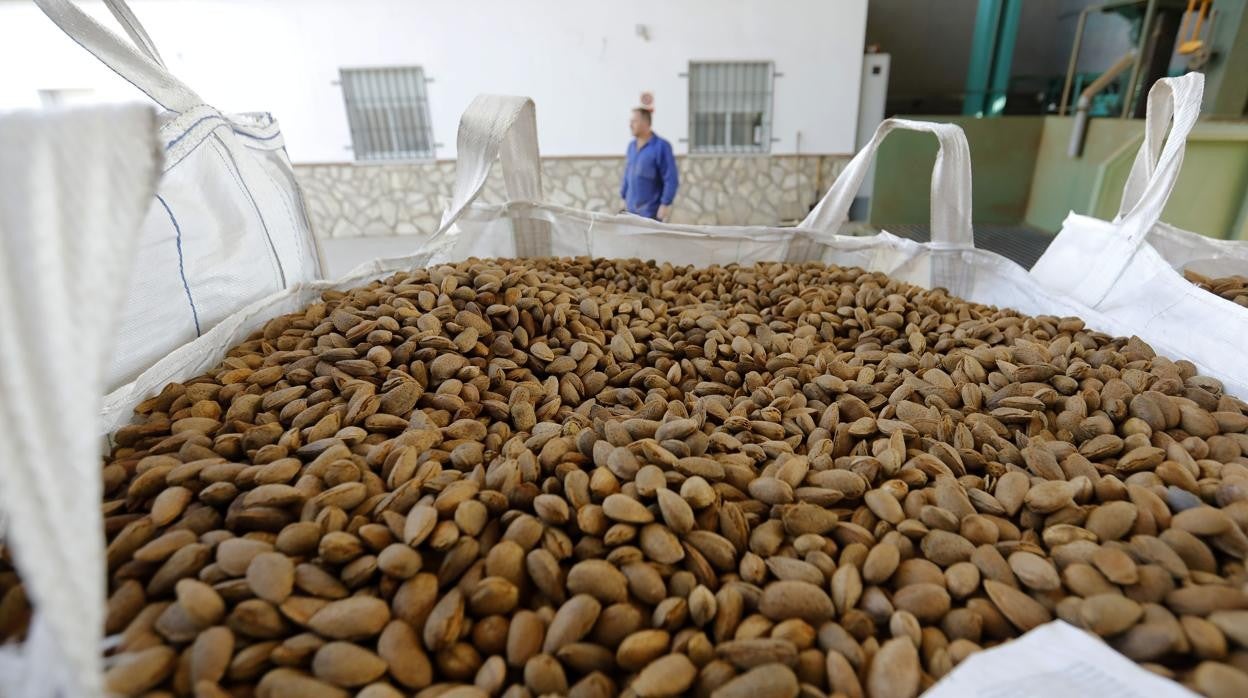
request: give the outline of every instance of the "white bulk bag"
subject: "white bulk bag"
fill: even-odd
[[[1220,380],[1228,393],[1248,398],[1248,367],[1241,355],[1248,338],[1248,309],[1197,287],[1182,277],[1180,269],[1189,268],[1201,273],[1219,275],[1248,273],[1248,245],[1240,242],[1214,240],[1161,223],[1160,217],[1181,170],[1187,137],[1198,117],[1203,89],[1203,76],[1196,72],[1182,77],[1159,80],[1150,91],[1144,141],[1125,187],[1121,210],[1112,222],[1070,213],[1059,233],[1030,273],[1042,285],[1092,309],[1104,318],[1101,330],[1118,335],[1138,335],[1160,353],[1191,360],[1203,374]]]
[[[970,655],[923,693],[923,698],[963,698],[967,696],[1026,696],[1030,698],[1067,698],[1089,696],[1146,696],[1150,698],[1200,698],[1197,694],[1177,682],[1146,669],[1119,653],[1098,636],[1060,620],[1055,620],[1034,628],[1016,639]]]
[[[637,257],[675,263],[704,265],[766,261],[821,261],[885,272],[899,279],[925,286],[942,286],[962,297],[1031,314],[1080,315],[1094,328],[1103,325],[1095,314],[1038,286],[1021,266],[997,254],[974,248],[971,230],[971,184],[969,151],[961,129],[953,125],[892,119],[884,122],[799,228],[670,225],[630,215],[600,214],[540,202],[541,187],[534,104],[527,98],[486,95],[476,98],[462,117],[457,141],[458,161],[453,197],[439,228],[414,255],[366,263],[337,281],[299,285],[257,302],[226,319],[202,337],[172,353],[105,399],[103,430],[108,433],[130,421],[133,407],[168,383],[192,378],[218,364],[228,349],[240,343],[271,318],[300,310],[328,289],[349,289],[395,272],[477,257],[558,256]],[[931,183],[933,243],[923,244],[884,233],[865,238],[835,234],[847,218],[849,207],[871,165],[880,141],[896,128],[934,133],[940,144]],[[496,205],[474,204],[496,159],[500,161],[510,202]]]
[[[541,189],[533,102],[520,97],[478,97],[463,116],[458,137],[459,158],[454,196],[438,230],[415,255],[366,263],[337,281],[300,284],[254,303],[222,321],[203,336],[169,354],[130,384],[106,396],[101,429],[107,435],[130,420],[136,405],[171,382],[194,378],[220,362],[227,350],[241,343],[273,317],[299,311],[330,289],[350,289],[396,272],[458,261],[471,256],[578,255],[643,257],[676,263],[708,264],[772,260],[821,261],[882,271],[919,285],[941,285],[970,300],[1011,307],[1030,314],[1080,315],[1094,328],[1105,325],[1102,317],[1041,288],[1022,267],[1001,256],[972,247],[969,154],[961,129],[951,125],[893,120],[883,123],[870,143],[858,154],[802,226],[796,229],[669,225],[632,216],[590,213],[539,202]],[[932,243],[921,244],[885,233],[870,237],[847,237],[836,234],[884,136],[897,128],[935,133],[940,144],[932,182]],[[500,205],[474,205],[495,160],[500,158],[510,202]]]
[[[1107,318],[1041,288],[1022,267],[996,254],[974,249],[971,241],[969,157],[965,140],[957,126],[893,120],[884,123],[864,150],[858,154],[812,214],[797,229],[667,225],[633,216],[596,214],[542,203],[533,102],[519,97],[486,97],[476,99],[462,118],[458,139],[459,162],[453,199],[436,234],[414,255],[365,263],[338,281],[300,284],[252,304],[222,321],[204,336],[176,350],[105,400],[102,429],[108,434],[130,420],[134,406],[170,382],[191,379],[218,364],[228,349],[237,345],[275,316],[299,311],[329,289],[350,289],[399,271],[458,261],[470,256],[515,256],[545,254],[643,257],[677,263],[709,264],[771,260],[818,260],[888,272],[898,278],[925,285],[940,284],[971,300],[1011,307],[1032,314],[1080,315],[1094,328],[1103,327]],[[885,134],[899,127],[935,133],[940,143],[932,184],[932,243],[920,244],[885,233],[863,239],[836,234]],[[510,202],[502,205],[474,205],[495,159],[500,157]],[[1033,643],[1015,647],[1011,656],[1064,643],[1076,645],[1059,622],[1034,631]],[[1128,663],[1115,678],[1180,696],[1183,690],[1168,682],[1150,687],[1150,675]],[[1067,652],[1060,659],[1079,670],[1076,653]],[[1089,656],[1111,651],[1102,644],[1087,651]]]
[[[1151,92],[1146,115],[1144,141],[1137,154],[1125,185],[1121,204],[1115,220],[1121,220],[1140,201],[1157,169],[1167,129],[1175,111],[1181,109],[1198,113],[1202,103],[1204,74],[1192,73],[1182,77],[1165,81],[1187,83],[1179,90],[1172,89],[1170,99],[1166,99],[1159,93],[1155,98]],[[1201,234],[1180,229],[1160,221],[1147,234],[1145,239],[1172,268],[1181,272],[1189,269],[1210,276],[1248,275],[1248,241],[1214,239]],[[1186,145],[1185,133],[1181,140]],[[1173,131],[1171,137],[1179,137]]]
[[[797,228],[674,225],[625,214],[606,214],[572,209],[542,202],[534,109],[530,100],[513,97],[481,96],[470,105],[460,124],[456,187],[442,227],[426,247],[438,261],[472,257],[556,256],[635,257],[675,263],[703,265],[771,261],[818,261],[885,272],[897,279],[929,287],[942,286],[955,295],[1032,314],[1080,315],[1086,309],[1046,291],[1030,279],[1023,268],[1002,256],[974,248],[971,227],[971,180],[969,150],[962,130],[955,125],[892,119],[883,122],[867,145],[855,156],[818,205]],[[864,238],[837,234],[885,136],[896,129],[932,132],[940,145],[931,179],[931,243],[919,243],[884,233]],[[472,200],[498,154],[510,202],[502,204],[472,204]],[[1096,318],[1083,315],[1094,327]]]
[[[101,499],[100,438],[88,427],[97,419],[110,346],[136,249],[139,228],[159,181],[161,149],[152,108],[140,105],[48,113],[29,112],[0,116],[0,335],[0,542],[9,547],[34,613],[25,643],[0,647],[0,697],[99,696],[106,577]]]
[[[105,382],[108,389],[118,388],[174,349],[199,336],[242,307],[292,285],[321,278],[319,257],[304,210],[302,199],[276,123],[269,114],[224,115],[166,70],[150,39],[123,0],[107,0],[106,4],[134,40],[135,46],[103,27],[69,0],[36,0],[36,4],[69,36],[167,110],[159,116],[164,165],[160,186],[143,222],[136,265],[117,327],[117,338]]]

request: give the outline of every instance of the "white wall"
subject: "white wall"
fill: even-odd
[[[689,60],[773,60],[779,73],[775,87],[772,153],[794,153],[809,153],[853,152],[867,0],[840,0],[504,0],[136,0],[131,3],[172,71],[211,104],[227,111],[270,111],[281,121],[290,153],[295,162],[336,162],[350,160],[348,129],[340,91],[334,83],[339,67],[419,64],[434,81],[428,87],[438,158],[452,158],[459,115],[478,92],[525,94],[536,99],[541,147],[545,155],[597,155],[622,153],[626,141],[628,112],[644,89],[656,94],[655,129],[683,153],[687,134],[687,65]],[[38,89],[89,88],[109,100],[138,94],[77,46],[26,0],[0,0],[0,108],[39,105]],[[110,27],[116,26],[100,2],[80,2]],[[649,41],[636,34],[638,23],[647,26]]]

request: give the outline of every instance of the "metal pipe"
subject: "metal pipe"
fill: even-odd
[[[1155,13],[1157,0],[1148,0],[1143,21],[1141,25],[1136,60],[1124,93],[1123,110],[1120,118],[1128,118],[1132,108],[1135,96],[1136,86],[1145,55],[1145,51],[1150,37],[1150,29]]]
[[[991,73],[984,106],[984,114],[988,116],[999,116],[1003,112],[1009,90],[1010,68],[1015,47],[1022,8],[1022,0],[1005,0],[998,28],[997,44],[994,48]]]
[[[1087,18],[1093,12],[1102,12],[1119,7],[1139,4],[1147,1],[1151,4],[1155,0],[1118,0],[1098,5],[1086,7],[1081,11],[1074,39],[1074,43],[1060,102],[1059,115],[1064,116],[1069,105],[1070,92],[1077,66],[1077,62]]]
[[[994,57],[1000,32],[1004,0],[978,0],[970,59],[966,78],[963,114],[970,116],[983,116],[986,110],[990,90]]]
[[[1080,52],[1082,38],[1089,12],[1095,8],[1087,7],[1080,12],[1065,81],[1061,96],[1059,111],[1059,116],[1065,116],[1069,100],[1069,96],[1077,66],[1078,57]]]
[[[1202,3],[1199,14],[1198,13],[1192,36],[1193,40],[1199,41],[1201,28],[1204,20],[1209,10],[1211,4],[1208,0],[1204,0]]]
[[[1082,153],[1089,117],[1088,113],[1092,98],[1097,94],[1102,91],[1130,66],[1137,63],[1137,52],[1133,48],[1125,54],[1112,66],[1082,91],[1077,101],[1075,113],[1067,155],[1071,158],[1079,158]]]

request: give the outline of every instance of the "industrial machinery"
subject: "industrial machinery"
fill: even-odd
[[[1060,68],[1021,53],[1036,37],[1019,34],[1028,21],[1043,18],[1053,27],[1052,0],[978,0],[960,117],[953,118],[966,132],[973,160],[976,233],[985,245],[998,232],[1002,244],[1029,247],[1010,251],[1010,257],[1026,262],[1072,211],[1109,219],[1117,212],[1126,180],[1143,137],[1143,116],[1150,87],[1159,79],[1197,70],[1205,75],[1201,119],[1187,139],[1185,166],[1165,213],[1166,222],[1219,239],[1248,240],[1248,0],[1090,0],[1058,19],[1071,46]],[[925,230],[927,207],[909,204],[922,196],[923,183],[904,184],[902,173],[924,168],[935,156],[935,145],[919,138],[900,138],[881,146],[876,175],[890,187],[875,189],[868,220],[872,225]],[[1011,71],[1018,50],[1018,63],[1041,67],[1038,74],[1024,75]],[[925,115],[901,112],[906,117],[950,121],[948,112]]]
[[[1214,117],[1242,117],[1248,107],[1248,0],[1111,0],[1087,6],[1080,12],[1064,78],[1050,79],[1040,76],[1038,107],[1042,113],[1078,114],[1081,96],[1087,95],[1086,116],[1142,117],[1146,106],[1144,96],[1157,79],[1197,69],[1206,74],[1206,95],[1201,113]],[[1001,116],[1011,95],[1030,92],[1020,85],[1037,80],[1036,76],[1012,76],[1011,67],[1024,0],[979,0],[962,111],[966,116]],[[1107,37],[1088,30],[1091,16],[1109,13],[1125,18],[1132,48],[1112,64],[1092,71],[1078,71],[1081,52],[1087,42],[1104,41]],[[1011,108],[1017,114],[1028,110]]]

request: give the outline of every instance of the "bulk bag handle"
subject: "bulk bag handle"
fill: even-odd
[[[821,233],[836,234],[847,220],[851,204],[858,193],[874,161],[880,144],[887,135],[897,130],[905,130],[930,133],[936,136],[939,146],[931,177],[930,212],[931,246],[935,248],[968,249],[974,246],[971,218],[972,208],[972,190],[969,148],[963,130],[955,124],[920,121],[893,118],[884,120],[877,128],[872,138],[854,157],[837,178],[819,203],[802,222],[800,227]]]
[[[137,18],[133,13],[124,0],[104,0],[104,4],[141,52],[151,60],[164,69],[165,65],[153,41]]]
[[[1189,125],[1181,133],[1178,129],[1170,131],[1169,138],[1179,140],[1185,145],[1191,126],[1199,114],[1203,98],[1204,74],[1195,72],[1176,78],[1165,78],[1155,83],[1149,94],[1145,122],[1144,139],[1131,168],[1125,187],[1117,219],[1121,219],[1138,204],[1149,184],[1156,174],[1163,146],[1172,120]]]
[[[1161,215],[1177,181],[1183,162],[1187,138],[1197,121],[1203,87],[1203,76],[1196,72],[1182,77],[1159,79],[1149,92],[1144,142],[1135,160],[1124,191],[1122,210],[1106,231],[1099,258],[1098,273],[1084,276],[1070,294],[1095,307],[1104,300],[1145,243],[1148,234],[1160,221]],[[1164,134],[1169,124],[1169,135]]]
[[[107,66],[169,111],[182,113],[205,103],[198,95],[166,69],[152,41],[124,0],[106,0],[106,5],[133,40],[132,45],[85,13],[71,0],[35,0],[35,4],[71,38]]]
[[[430,240],[443,235],[482,192],[495,158],[500,158],[506,192],[510,200],[539,201],[542,197],[541,174],[534,101],[530,98],[487,94],[475,97],[461,117],[457,137],[456,180],[450,205],[444,213],[441,224]]]
[[[800,227],[813,231],[816,236],[835,236],[847,220],[850,207],[871,168],[882,140],[897,129],[930,133],[938,139],[938,150],[932,171],[930,187],[930,251],[927,283],[932,287],[942,287],[959,296],[968,296],[975,283],[975,270],[970,260],[962,258],[964,251],[974,249],[972,222],[972,185],[969,149],[963,130],[954,124],[888,118],[878,126],[870,141],[859,151],[833,183],[823,198],[802,223]]]

